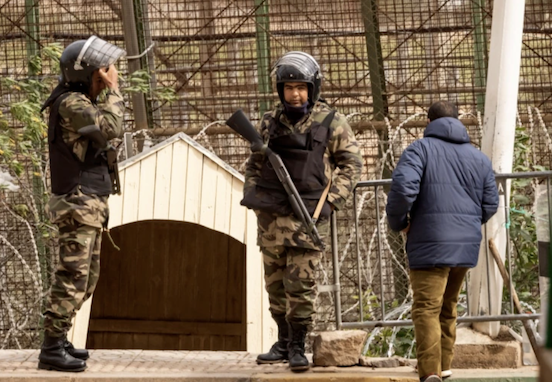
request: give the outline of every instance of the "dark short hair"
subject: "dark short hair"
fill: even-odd
[[[458,108],[453,103],[446,101],[437,101],[431,105],[428,111],[428,117],[430,121],[435,120],[439,118],[446,117],[458,118],[459,113],[458,112]]]

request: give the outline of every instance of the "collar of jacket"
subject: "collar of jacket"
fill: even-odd
[[[294,124],[301,120],[303,117],[309,113],[309,103],[308,101],[298,107],[291,105],[285,101],[283,102],[284,108],[284,112],[291,123]]]
[[[318,100],[313,106],[309,108],[307,114],[298,121],[293,125],[285,114],[284,104],[278,103],[271,113],[272,117],[278,122],[293,131],[294,127],[301,126],[309,125],[313,115],[319,112],[329,112],[332,110],[324,100]]]
[[[53,105],[54,102],[62,95],[68,92],[75,92],[84,94],[88,98],[95,104],[95,100],[92,100],[90,96],[83,87],[79,86],[78,84],[74,84],[66,85],[64,83],[60,82],[53,90],[48,98],[44,103],[41,108],[40,112],[43,112],[47,108]]]
[[[296,125],[301,125],[305,124],[308,119],[309,119],[311,115],[312,109],[308,110],[307,114],[306,114],[294,123],[290,119],[286,113],[285,106],[280,102],[275,109],[272,115],[277,122],[293,131]]]
[[[424,137],[433,137],[453,143],[469,143],[470,141],[466,128],[459,119],[448,117],[442,117],[430,122],[427,126],[424,132]]]

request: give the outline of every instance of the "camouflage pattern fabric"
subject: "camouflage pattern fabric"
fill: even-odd
[[[121,94],[117,91],[111,89],[106,92],[105,102],[96,105],[89,97],[81,93],[75,92],[70,93],[61,103],[59,108],[60,122],[63,134],[63,139],[71,148],[71,145],[76,156],[82,161],[84,161],[89,140],[78,133],[78,130],[89,125],[95,125],[99,127],[108,140],[119,137],[122,133],[122,127],[124,112],[124,102]]]
[[[330,126],[330,138],[324,156],[325,174],[327,179],[332,179],[332,184],[328,196],[328,201],[337,209],[343,208],[351,192],[359,180],[362,166],[362,159],[359,147],[353,132],[344,116],[337,112]],[[280,245],[313,249],[317,249],[300,221],[294,215],[282,216],[261,211],[255,211],[258,219],[258,246],[263,247],[272,247]],[[264,141],[268,142],[269,134],[267,127],[269,117],[275,118],[280,114],[280,123],[289,128],[290,133],[294,132],[305,133],[314,122],[321,123],[332,110],[325,102],[316,102],[310,114],[293,126],[282,111],[283,107],[280,103],[274,110],[265,114],[260,122],[260,131]],[[252,153],[246,165],[244,190],[244,194],[257,183],[260,177],[264,154],[258,153]],[[329,220],[321,218],[317,223],[318,230],[323,239],[329,234]],[[316,204],[316,200],[309,202]]]
[[[84,302],[93,294],[99,278],[100,270],[101,229],[83,224],[69,215],[65,215],[64,219],[56,221],[59,228],[59,262],[55,274],[55,279],[48,297],[44,316],[44,328],[51,336],[56,337],[64,336],[71,327],[71,321]]]
[[[82,224],[101,229],[107,223],[108,215],[108,196],[87,195],[78,190],[75,193],[64,195],[52,195],[46,207],[46,210],[52,223],[58,225],[62,224],[69,219],[73,219]]]
[[[297,248],[282,246],[262,247],[265,276],[265,286],[269,296],[270,311],[273,315],[286,314],[286,321],[310,326],[315,312],[314,305],[316,294],[315,270],[319,263],[322,254],[318,251],[301,248]]]
[[[48,297],[45,311],[44,329],[52,336],[63,336],[71,326],[71,320],[82,305],[92,294],[99,278],[100,268],[101,230],[107,223],[109,211],[106,196],[89,195],[82,193],[80,189],[74,193],[63,195],[52,195],[46,208],[52,223],[59,227],[59,262],[55,274],[55,279]],[[75,92],[70,94],[61,102],[59,112],[64,141],[69,145],[73,145],[73,151],[80,160],[84,160],[89,141],[78,133],[79,129],[89,125],[97,125],[108,140],[121,136],[124,108],[123,98],[119,92],[109,88],[103,103],[97,104],[84,94]]]

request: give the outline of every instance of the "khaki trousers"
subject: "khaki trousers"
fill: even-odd
[[[456,337],[456,325],[458,297],[468,268],[450,267],[419,269],[410,270],[410,277],[413,294],[412,317],[414,323],[418,364],[418,372],[421,378],[431,374],[441,375],[442,370],[450,370],[453,357],[453,350]]]

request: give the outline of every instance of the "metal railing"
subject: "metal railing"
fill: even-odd
[[[358,321],[354,322],[343,322],[341,299],[341,284],[339,278],[340,273],[338,255],[337,235],[338,227],[336,217],[333,213],[331,222],[332,234],[332,254],[334,285],[326,285],[319,288],[323,292],[334,292],[334,305],[337,329],[361,329],[380,327],[386,327],[413,326],[412,320],[408,319],[400,320],[386,320],[386,306],[385,289],[383,283],[383,255],[381,219],[382,215],[379,196],[384,187],[391,185],[391,179],[378,180],[362,181],[358,183],[353,193],[354,227],[354,233],[356,237],[356,264],[358,276],[357,284],[359,304]],[[361,254],[359,240],[359,213],[357,203],[358,191],[366,188],[373,188],[375,203],[375,210],[377,242],[377,257],[380,276],[379,292],[381,320],[365,320],[363,309],[364,305],[361,266]],[[496,174],[496,179],[500,194],[503,195],[505,202],[510,200],[510,188],[507,184],[514,179],[537,179],[546,181],[546,187],[548,210],[548,220],[549,232],[552,231],[551,219],[552,215],[552,200],[551,185],[552,171],[542,171],[538,172],[523,172],[503,174]],[[488,315],[469,315],[469,300],[466,293],[466,315],[457,318],[459,323],[466,322],[520,321],[535,320],[541,317],[539,313],[531,314],[514,314],[514,301],[510,292],[510,314]],[[504,211],[507,223],[504,227],[506,234],[506,252],[508,267],[510,290],[513,290],[512,269],[512,258],[510,248],[510,234],[509,230],[510,214],[510,203],[504,203]],[[487,256],[487,278],[490,278],[489,271],[490,256]],[[493,303],[490,288],[488,292],[489,306]],[[552,336],[548,336],[547,346],[552,348]],[[552,324],[549,320],[548,333],[552,333]],[[550,270],[548,276],[552,275],[552,260],[549,264]],[[552,315],[552,308],[549,313]]]

